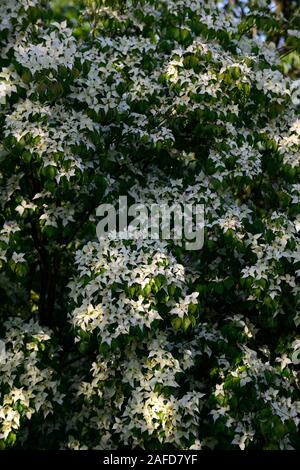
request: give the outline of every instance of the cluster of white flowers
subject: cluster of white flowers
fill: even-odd
[[[280,428],[280,423],[293,423],[297,427],[300,421],[300,401],[295,400],[296,395],[294,385],[297,375],[295,371],[290,370],[288,374],[284,375],[275,367],[259,358],[257,352],[246,346],[242,346],[243,354],[239,366],[220,373],[222,383],[217,385],[214,394],[216,399],[217,407],[210,412],[214,421],[221,420],[227,429],[235,429],[235,436],[232,443],[238,445],[242,451],[250,441],[255,441],[257,434],[257,427],[261,428],[262,434],[267,433],[269,428],[276,426],[279,431],[280,448],[293,449],[284,428]],[[244,396],[243,388],[250,394],[254,395],[256,400],[262,402],[264,406],[260,415],[254,408],[245,410],[233,405],[239,395]],[[287,360],[280,369],[284,369],[291,361]]]
[[[13,112],[7,116],[4,133],[6,137],[13,137],[17,142],[21,142],[26,150],[41,157],[43,167],[51,166],[56,169],[56,176],[58,183],[63,176],[68,178],[73,177],[77,171],[82,172],[88,168],[93,167],[93,163],[88,161],[83,162],[81,157],[77,155],[75,148],[82,144],[88,149],[93,149],[94,147],[87,133],[97,131],[98,127],[93,121],[84,114],[73,110],[67,111],[63,105],[58,104],[53,107],[40,105],[27,99],[23,102],[19,102]]]
[[[17,86],[16,86],[20,81],[18,75],[12,69],[8,68],[3,68],[1,72],[0,73],[0,104],[5,104],[6,102],[6,97],[10,97],[13,92],[17,92]]]
[[[183,266],[177,263],[175,258],[169,254],[166,248],[166,243],[145,240],[129,243],[108,241],[101,244],[93,243],[86,245],[83,250],[77,253],[77,260],[79,277],[70,284],[73,301],[80,301],[79,305],[71,314],[72,322],[74,326],[84,331],[89,332],[96,330],[101,341],[110,345],[113,339],[117,339],[121,335],[127,335],[131,333],[131,329],[137,327],[142,331],[145,327],[150,329],[153,322],[157,320],[163,320],[159,311],[157,296],[157,291],[161,290],[166,292],[170,289],[178,289],[182,298],[179,305],[174,306],[170,313],[182,317],[190,304],[196,304],[198,292],[188,295],[185,273]]]
[[[50,365],[55,357],[56,352],[51,342],[51,331],[43,329],[35,321],[25,322],[19,318],[14,318],[4,323],[5,336],[0,339],[4,347],[0,360],[0,442],[7,439],[13,444],[23,422],[30,420],[35,413],[42,412],[44,418],[54,411],[55,404],[63,404],[63,395],[59,389],[59,379],[56,373]]]
[[[40,0],[2,0],[0,7],[0,31],[10,30],[14,28],[19,23],[21,23],[22,19],[26,18],[29,9],[36,6],[40,3]]]
[[[69,69],[73,69],[77,47],[75,39],[72,34],[72,30],[66,26],[66,22],[60,23],[53,23],[54,30],[47,34],[49,32],[45,30],[45,35],[41,34],[40,38],[42,41],[37,44],[29,43],[25,36],[22,43],[18,44],[15,48],[15,56],[18,63],[27,68],[34,74],[39,71],[51,69],[57,72],[59,66],[64,67]]]
[[[278,143],[279,152],[283,155],[284,161],[288,166],[289,164],[292,168],[299,167],[300,163],[300,157],[299,148],[300,142],[299,121],[297,118],[292,124],[292,126],[287,130]]]
[[[149,0],[116,2],[116,6],[89,6],[74,18],[75,30],[63,14],[47,15],[46,0],[2,0],[0,7],[0,192],[0,298],[0,319],[13,315],[1,328],[0,356],[0,448],[30,442],[31,428],[25,425],[30,418],[40,447],[115,449],[123,446],[161,449],[164,445],[182,449],[209,448],[296,448],[300,408],[297,400],[299,339],[293,330],[300,325],[299,250],[299,197],[300,127],[297,82],[283,73],[278,50],[268,38],[279,19],[269,8],[270,1],[252,1],[254,7],[239,17],[238,8],[227,8],[216,0]],[[96,240],[96,207],[101,203],[116,203],[125,193],[134,204],[205,205],[205,241],[203,251],[186,252],[185,240]],[[300,32],[290,29],[287,34],[296,41]],[[249,38],[252,23],[257,29],[257,37]],[[265,36],[261,24],[269,22]],[[50,328],[39,325],[36,316]]]
[[[219,337],[207,329],[207,325],[203,325],[196,333],[196,338],[183,344],[178,341],[173,343],[169,339],[172,332],[169,328],[165,333],[151,331],[144,338],[131,335],[124,349],[109,353],[105,359],[100,354],[92,365],[89,380],[76,380],[73,398],[74,413],[68,423],[69,432],[73,439],[77,435],[77,439],[69,441],[67,445],[72,448],[79,442],[82,448],[89,444],[87,440],[92,430],[95,437],[92,445],[100,449],[115,448],[120,443],[132,446],[145,447],[145,440],[158,439],[161,443],[168,442],[184,447],[194,445],[197,441],[200,409],[202,409],[204,393],[200,391],[202,383],[191,383],[189,388],[184,394],[179,389],[185,372],[195,365],[196,358],[205,352],[200,351],[198,342],[202,337],[215,342]],[[188,434],[186,428],[188,422]]]
[[[249,300],[255,299],[258,304],[263,303],[267,304],[270,300],[282,295],[283,287],[283,282],[291,288],[291,295],[294,295],[296,302],[298,299],[299,290],[296,284],[297,271],[292,275],[288,270],[286,274],[282,274],[280,267],[283,263],[290,263],[291,269],[295,263],[299,262],[298,231],[294,223],[286,218],[284,214],[273,213],[270,220],[266,220],[266,226],[269,234],[273,234],[272,241],[266,241],[261,233],[250,236],[247,242],[251,244],[252,252],[256,254],[257,259],[256,263],[250,266],[245,267],[242,271],[242,277],[252,279],[252,290]],[[273,314],[283,313],[282,308],[278,306]],[[298,316],[294,317],[295,323]]]

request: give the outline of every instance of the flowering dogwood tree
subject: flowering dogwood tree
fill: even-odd
[[[280,47],[300,53],[299,11],[295,2],[288,18],[268,0],[229,3],[210,0],[93,0],[50,4],[45,0],[2,0],[0,7],[0,340],[0,448],[105,449],[131,448],[162,449],[298,449],[300,416],[299,379],[300,348],[299,245],[300,88],[295,67],[281,61]],[[186,251],[185,240],[97,240],[97,207],[104,203],[116,204],[120,195],[127,195],[134,204],[203,204],[205,208],[205,241],[202,250]]]

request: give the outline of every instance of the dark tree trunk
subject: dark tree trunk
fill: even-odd
[[[53,255],[53,259],[49,259],[49,261],[44,264],[40,265],[40,288],[39,311],[39,315],[41,325],[52,327],[54,324],[54,311],[55,305],[57,284],[57,280],[59,268],[59,260],[57,255]]]

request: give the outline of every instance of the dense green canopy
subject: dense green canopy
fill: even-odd
[[[272,2],[267,0],[218,2],[199,0],[53,1],[50,6],[46,0],[1,0],[0,13],[0,448],[104,449],[131,448],[162,449],[288,449],[300,447],[298,430],[300,413],[299,382],[300,343],[299,276],[299,233],[300,93],[299,78],[300,28],[298,2]],[[118,204],[119,196],[128,196],[129,204],[205,205],[204,247],[188,251],[186,239],[97,239],[97,207],[101,204]]]

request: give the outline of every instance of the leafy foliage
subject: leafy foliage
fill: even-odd
[[[46,0],[4,0],[0,7],[0,297],[0,448],[64,448],[229,449],[233,448],[284,449],[299,448],[299,333],[299,187],[300,140],[299,97],[296,62],[280,58],[280,36],[290,54],[299,54],[299,13],[294,3],[288,19],[265,0],[220,5],[212,0],[53,1],[50,8]],[[117,203],[119,196],[127,194],[133,203],[185,203],[205,205],[205,248],[190,252],[177,240],[96,241],[96,209],[100,203]]]

